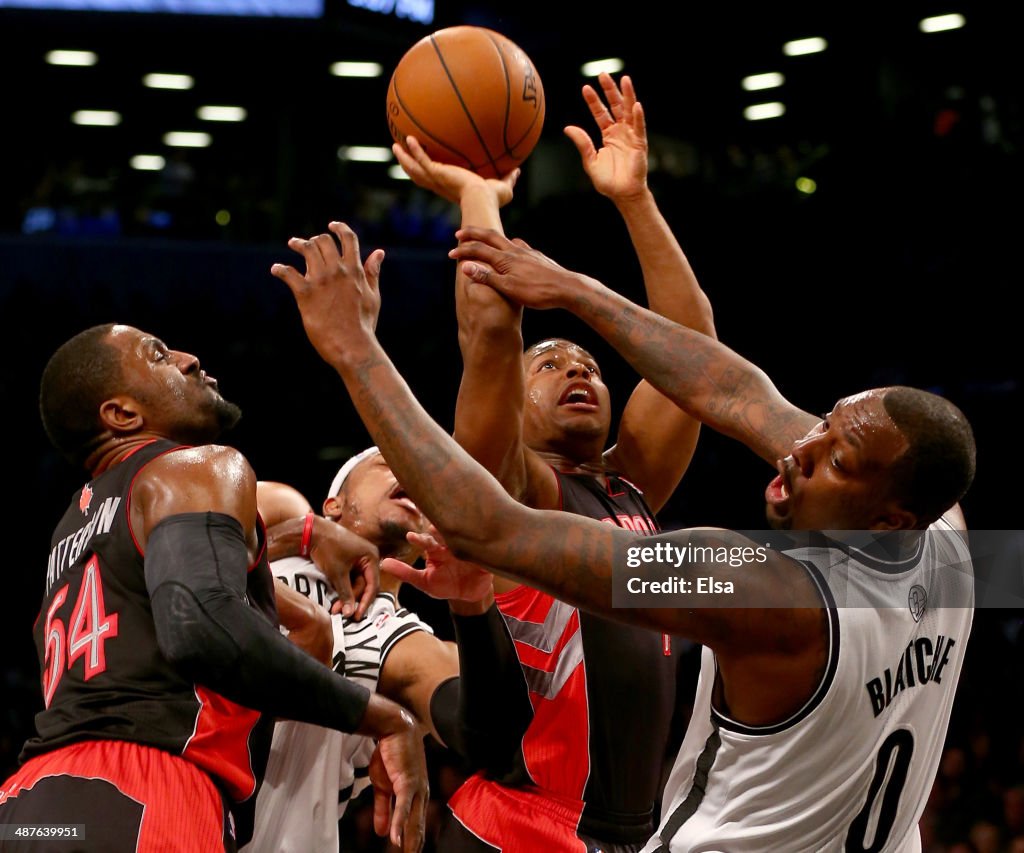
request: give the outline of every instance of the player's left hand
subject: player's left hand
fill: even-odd
[[[337,365],[352,345],[359,341],[373,338],[380,307],[379,276],[384,253],[380,248],[371,253],[364,264],[360,262],[359,242],[353,230],[342,222],[329,223],[330,234],[322,234],[309,239],[292,238],[288,242],[289,248],[303,256],[306,264],[305,276],[286,264],[274,264],[270,272],[289,286],[296,300],[308,338],[323,359],[332,365]],[[341,247],[335,242],[334,235],[338,238]]]
[[[520,239],[510,240],[496,230],[467,226],[455,232],[460,245],[450,251],[448,256],[461,262],[470,261],[479,263],[462,263],[461,272],[473,282],[490,286],[507,297],[513,302],[533,308],[544,309],[563,307],[572,282],[581,279],[580,275],[564,268]]]
[[[601,147],[597,150],[586,131],[576,126],[568,126],[563,130],[579,151],[584,169],[598,192],[618,202],[626,201],[645,192],[648,167],[648,145],[644,113],[641,104],[637,101],[631,78],[623,75],[620,88],[609,74],[601,73],[598,79],[607,102],[607,106],[592,86],[586,84],[581,92],[601,134]]]

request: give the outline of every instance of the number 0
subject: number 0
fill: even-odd
[[[845,845],[845,853],[879,853],[885,845],[895,822],[900,798],[905,784],[914,747],[913,734],[906,729],[896,729],[883,742],[877,755],[875,772],[870,784],[865,805],[850,826]],[[883,793],[876,826],[870,846],[865,846],[869,820],[882,786],[886,778],[891,763],[892,769]]]

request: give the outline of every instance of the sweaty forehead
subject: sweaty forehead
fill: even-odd
[[[147,346],[152,347],[154,343],[159,344],[158,339],[141,331],[137,328],[120,324],[113,326],[108,334],[108,343],[125,354],[134,354],[138,356],[142,356]]]
[[[596,363],[596,359],[587,351],[579,345],[564,339],[548,339],[537,343],[528,348],[524,354],[525,360],[529,362],[542,355],[549,355],[559,352],[572,356],[585,358]]]
[[[907,448],[907,440],[886,411],[881,393],[877,391],[867,391],[843,399],[837,402],[833,410],[833,421],[854,444],[861,447],[867,461],[883,463],[900,455]]]

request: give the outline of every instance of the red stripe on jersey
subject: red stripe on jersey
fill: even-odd
[[[532,691],[529,696],[534,707],[534,716],[523,738],[522,746],[525,768],[538,787],[575,799],[582,799],[590,771],[589,744],[590,731],[585,666],[580,662],[555,697],[548,699]]]
[[[477,774],[465,782],[449,801],[449,807],[458,820],[474,835],[505,853],[537,853],[541,851],[558,851],[562,853],[587,853],[587,845],[577,837],[576,832],[584,803],[556,797],[550,792],[538,792],[529,788],[505,788]]]
[[[556,600],[547,594],[525,586],[521,586],[496,596],[496,602],[501,612],[521,622],[543,624]],[[514,627],[511,632],[519,659],[525,665],[548,672],[553,672],[564,648],[579,629],[579,613],[575,609],[567,621],[558,638],[549,650],[541,649],[517,637]]]
[[[563,660],[565,654],[581,654],[579,641],[567,652],[566,647],[580,634],[579,610],[573,609],[549,651],[518,639],[515,623],[510,626],[517,654],[522,665],[560,677],[558,668],[573,666],[571,673],[565,672],[565,681],[554,696],[546,696],[531,689],[530,699],[534,709],[534,716],[524,736],[522,747],[525,766],[532,781],[540,787],[572,799],[581,799],[590,772],[589,741],[590,730],[585,667],[582,657],[574,667],[571,660]],[[523,623],[544,625],[556,601],[546,593],[522,586],[495,597],[501,612]]]
[[[145,553],[139,542],[132,527],[131,512],[131,506],[133,491],[136,479],[149,464],[154,461],[169,453],[184,449],[190,449],[190,446],[184,445],[180,445],[168,449],[159,454],[151,460],[138,469],[133,476],[128,488],[125,504],[125,509],[128,531],[138,553],[141,557],[145,557]],[[135,449],[124,458],[126,459],[150,444],[156,441],[155,439]]]
[[[191,763],[162,750],[133,742],[100,740],[76,743],[29,759],[0,789],[0,803],[16,798],[44,779],[59,776],[106,780],[125,796],[142,804],[144,808],[137,849],[138,853],[165,853],[170,850],[186,853],[223,849],[223,806],[221,797],[211,779]]]
[[[218,778],[234,801],[244,801],[255,792],[257,783],[249,751],[249,738],[260,717],[258,712],[237,704],[204,687],[196,685],[195,694],[201,705],[193,732],[181,755]]]

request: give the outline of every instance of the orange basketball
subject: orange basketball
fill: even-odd
[[[493,30],[471,26],[458,26],[440,30],[420,40],[405,53],[393,72],[387,94],[388,125],[394,140],[402,142],[407,135],[416,136],[433,160],[463,166],[486,177],[499,177],[522,163],[535,147],[543,127],[545,104],[542,82],[530,58],[513,42]]]

